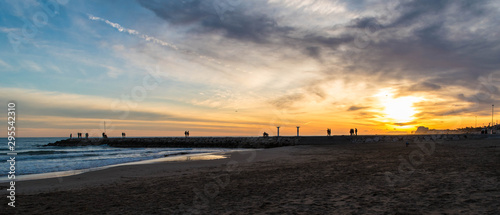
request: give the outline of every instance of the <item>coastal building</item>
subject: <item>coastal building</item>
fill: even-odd
[[[431,129],[427,128],[429,127],[419,126],[415,132],[415,134],[453,134],[468,133],[460,130],[455,130],[445,129],[446,130]]]
[[[418,134],[499,134],[500,125],[496,125],[492,127],[469,127],[454,129],[452,130],[448,129],[444,130],[430,129],[428,127],[422,126],[417,127],[416,131],[411,133]]]

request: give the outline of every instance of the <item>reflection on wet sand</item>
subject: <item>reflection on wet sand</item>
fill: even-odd
[[[172,159],[167,161],[193,161],[206,160],[210,160],[223,159],[227,158],[227,155],[222,155],[208,154],[206,155],[198,155],[186,156],[172,157]]]

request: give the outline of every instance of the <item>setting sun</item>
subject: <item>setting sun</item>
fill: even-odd
[[[414,103],[424,100],[422,98],[411,96],[399,97],[395,97],[392,89],[384,89],[375,96],[378,97],[381,104],[381,113],[383,116],[383,121],[392,123],[396,124],[407,123],[411,122],[415,120],[415,116],[418,112],[414,106]]]
[[[404,123],[411,122],[414,118],[414,116],[417,112],[413,106],[413,104],[419,100],[421,99],[414,97],[401,97],[399,98],[391,99],[384,104],[385,105],[384,114],[385,112],[387,118],[389,118],[395,122],[396,123]]]

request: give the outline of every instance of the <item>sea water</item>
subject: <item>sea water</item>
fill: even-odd
[[[37,174],[67,171],[89,169],[133,162],[162,158],[170,155],[185,154],[195,154],[228,151],[228,149],[212,148],[118,148],[105,145],[93,146],[76,146],[72,147],[64,146],[45,146],[46,144],[55,142],[67,138],[55,138],[16,138],[15,158],[16,162],[16,177]],[[2,165],[0,168],[5,174],[0,175],[0,182],[5,180],[10,166],[7,161],[12,157],[7,155],[10,151],[8,147],[8,142],[7,138],[0,138],[0,158]]]

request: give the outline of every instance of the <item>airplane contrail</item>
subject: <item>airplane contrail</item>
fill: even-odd
[[[176,50],[180,50],[174,45],[159,39],[155,37],[144,34],[142,34],[136,30],[123,27],[119,24],[118,23],[114,23],[108,20],[88,14],[88,16],[90,20],[99,21],[105,22],[107,24],[121,32],[125,32],[131,35],[136,35],[141,38],[147,41],[149,41],[160,45],[169,47]]]

